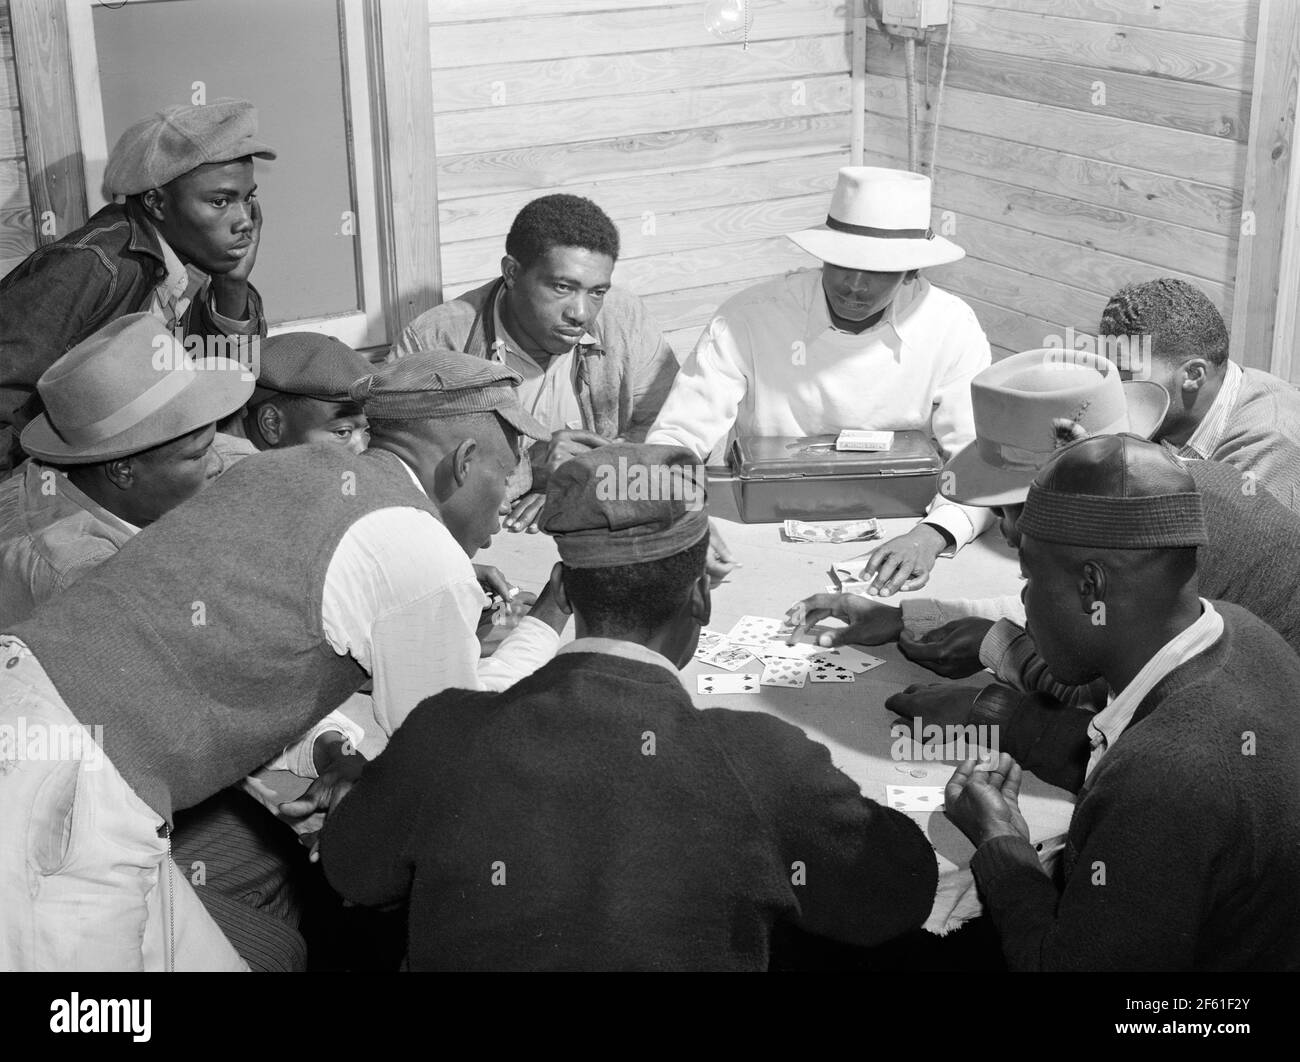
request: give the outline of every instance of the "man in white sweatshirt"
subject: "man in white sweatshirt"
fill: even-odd
[[[918,276],[920,269],[959,260],[965,251],[930,229],[930,179],[912,172],[868,167],[841,168],[825,225],[791,234],[793,242],[824,261],[822,268],[797,271],[743,291],[723,304],[682,368],[646,442],[686,446],[703,461],[733,428],[741,435],[796,436],[831,433],[845,429],[928,430],[947,459],[974,439],[969,381],[991,362],[988,342],[970,306]],[[937,557],[950,555],[990,526],[988,511],[936,499],[914,529],[874,549],[865,570],[881,597],[923,586]],[[714,527],[709,569],[716,579],[735,566]]]

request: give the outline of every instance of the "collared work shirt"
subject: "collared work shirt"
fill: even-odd
[[[588,333],[584,334],[570,350],[551,359],[544,369],[528,354],[508,332],[501,317],[499,298],[493,308],[496,339],[490,354],[491,359],[504,364],[522,377],[516,391],[520,404],[552,432],[567,429],[582,429],[583,423],[578,399],[577,366],[576,351],[578,347],[594,347],[598,341]]]
[[[322,595],[322,625],[327,641],[338,654],[349,654],[372,676],[375,719],[389,737],[421,701],[447,688],[502,691],[554,657],[560,637],[548,624],[526,616],[489,658],[481,660],[476,628],[488,600],[478,582],[469,558],[444,525],[430,513],[410,506],[378,509],[353,523],[341,539],[327,568]],[[410,466],[402,462],[417,489],[425,491]],[[419,541],[427,546],[416,551],[408,544]]]
[[[1202,614],[1196,621],[1169,641],[1153,655],[1128,685],[1111,699],[1105,709],[1097,713],[1088,726],[1089,738],[1093,748],[1085,776],[1090,775],[1107,750],[1112,747],[1129,725],[1136,710],[1155,686],[1171,672],[1206,650],[1221,637],[1224,627],[1222,618],[1209,601],[1201,597]]]
[[[1218,448],[1228,425],[1228,417],[1237,400],[1243,376],[1240,366],[1228,360],[1226,365],[1224,378],[1219,390],[1206,415],[1183,446],[1177,450],[1179,456],[1185,458],[1209,460]]]
[[[947,458],[973,441],[975,434],[970,394],[970,380],[992,361],[988,342],[972,310],[961,300],[921,279],[903,286],[879,324],[854,335],[832,327],[819,269],[801,270],[748,289],[724,303],[687,359],[646,441],[686,446],[704,461],[733,427],[738,435],[797,437],[838,432],[846,428],[930,431]],[[991,525],[990,510],[956,505],[936,497],[926,521],[948,530],[958,548]]]

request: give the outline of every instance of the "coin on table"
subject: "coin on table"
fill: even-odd
[[[928,776],[928,772],[921,769],[914,769],[909,772],[912,777],[917,778],[924,778]]]

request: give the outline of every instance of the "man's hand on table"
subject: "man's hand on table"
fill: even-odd
[[[533,448],[532,475],[531,490],[516,501],[504,523],[505,529],[510,532],[539,533],[537,521],[545,501],[546,488],[550,475],[557,467],[573,457],[594,448],[609,445],[611,441],[595,433],[583,430],[563,429],[553,433],[545,447],[538,445]]]
[[[916,590],[925,586],[938,555],[953,544],[941,530],[931,524],[919,523],[910,531],[884,543],[865,555],[867,560],[862,579],[869,581],[868,592],[886,597],[898,592]]]
[[[954,773],[945,787],[945,814],[977,848],[996,837],[1008,835],[1030,841],[1030,831],[1017,802],[1022,774],[1020,767],[1008,753],[987,753],[984,759],[969,758]]]
[[[318,812],[328,813],[339,804],[362,773],[368,761],[356,749],[344,734],[333,730],[318,737],[312,752],[318,775],[298,799],[279,804],[279,812],[288,819],[304,820]],[[300,840],[311,847],[310,861],[317,862],[319,831],[300,835]]]
[[[823,632],[818,635],[818,644],[827,647],[849,644],[876,645],[898,640],[903,631],[902,609],[868,600],[856,594],[820,593],[806,598],[792,606],[787,613],[787,622],[812,626],[826,618],[835,618],[849,625],[844,628]]]
[[[885,702],[885,709],[903,717],[941,726],[967,724],[976,699],[981,691],[978,687],[959,686],[948,683],[910,685],[903,691],[889,697]]]
[[[898,638],[899,649],[908,659],[944,677],[953,679],[964,678],[981,671],[980,647],[986,635],[994,624],[993,620],[971,617],[952,621],[917,638],[904,630]]]
[[[706,560],[706,571],[710,579],[710,588],[716,588],[730,572],[739,567],[721,535],[714,520],[709,522],[709,545]]]

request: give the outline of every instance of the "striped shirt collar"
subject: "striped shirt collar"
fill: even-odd
[[[557,655],[569,653],[599,653],[659,666],[670,670],[674,676],[678,678],[678,668],[663,655],[640,644],[624,640],[601,637],[585,637],[577,639],[563,646],[557,651]]]
[[[1106,707],[1095,715],[1087,726],[1092,749],[1085,777],[1089,776],[1107,750],[1112,747],[1129,725],[1138,707],[1155,686],[1175,669],[1206,650],[1221,638],[1224,627],[1222,618],[1209,601],[1201,597],[1202,612],[1199,618],[1158,650],[1124,689],[1112,697]]]
[[[1206,415],[1186,442],[1177,452],[1180,457],[1208,460],[1217,451],[1227,427],[1229,415],[1237,400],[1243,375],[1240,366],[1228,360],[1225,370],[1224,378],[1217,394]]]

